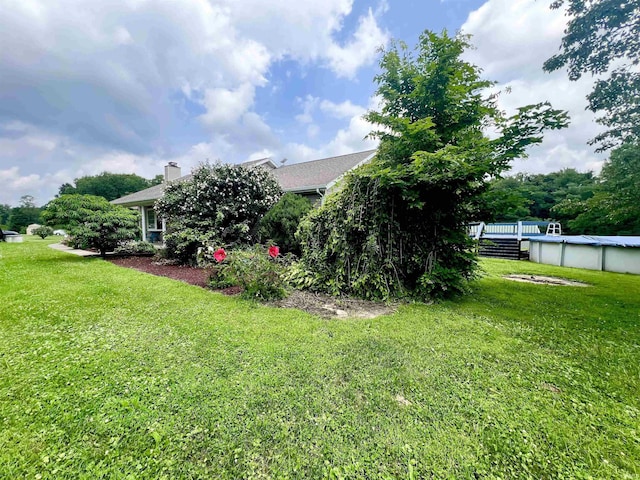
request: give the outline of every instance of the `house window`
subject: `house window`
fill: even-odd
[[[147,230],[162,230],[162,223],[161,219],[157,216],[155,211],[153,208],[147,207],[146,215],[147,221]]]

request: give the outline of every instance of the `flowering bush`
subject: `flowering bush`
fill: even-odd
[[[178,259],[183,263],[194,263],[198,248],[207,245],[225,245],[233,247],[250,245],[258,241],[257,226],[261,218],[278,200],[282,192],[275,178],[265,169],[215,163],[217,164],[203,164],[195,168],[190,179],[171,183],[166,187],[163,196],[155,203],[155,209],[167,222],[167,233],[164,237],[169,257]]]
[[[209,280],[209,285],[214,288],[223,288],[234,285],[243,286],[243,298],[265,300],[278,299],[286,297],[286,285],[285,274],[290,260],[290,256],[280,256],[278,246],[271,246],[267,249],[263,246],[258,245],[244,250],[237,250],[227,253],[221,248],[216,250],[212,247],[200,249],[198,255],[200,264],[206,264],[211,265],[212,273]]]
[[[221,249],[216,250],[213,255],[214,259],[219,263],[223,261],[226,257],[226,253],[224,249],[220,248]]]

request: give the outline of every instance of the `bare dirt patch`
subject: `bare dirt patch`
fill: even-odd
[[[555,394],[559,394],[562,393],[561,389],[558,387],[550,383],[544,382],[540,385],[542,389],[547,390]]]
[[[412,404],[412,403],[403,396],[399,394],[394,397],[398,404],[404,407],[409,406]]]
[[[286,298],[275,302],[271,302],[270,305],[286,308],[296,308],[324,318],[374,318],[383,315],[394,313],[397,309],[397,305],[389,304],[357,299],[341,297],[334,297],[329,295],[304,291],[294,291]]]
[[[534,275],[509,275],[503,276],[504,279],[520,282],[539,284],[551,285],[558,286],[568,286],[585,287],[589,286],[588,284],[576,281],[561,278],[557,277],[553,277]]]

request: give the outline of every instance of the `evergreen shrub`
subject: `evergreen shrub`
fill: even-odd
[[[287,192],[280,199],[267,213],[262,219],[260,223],[260,235],[262,243],[273,243],[279,246],[283,252],[292,253],[299,256],[301,252],[300,247],[300,243],[295,234],[298,229],[301,219],[312,209],[312,205],[309,199],[295,193]]]

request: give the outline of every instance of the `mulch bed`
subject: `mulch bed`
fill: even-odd
[[[187,266],[166,264],[160,263],[152,257],[126,257],[122,258],[107,258],[107,260],[116,265],[128,268],[131,268],[151,274],[170,278],[205,288],[207,287],[210,272],[206,269]]]
[[[371,318],[392,313],[397,310],[397,305],[347,298],[340,298],[318,293],[294,291],[285,299],[270,303],[270,305],[285,308],[296,308],[324,318]],[[187,266],[167,264],[150,257],[135,257],[113,258],[106,259],[116,265],[141,271],[151,274],[170,278],[208,289],[208,279],[211,272],[207,269]],[[235,286],[215,291],[228,295],[235,295],[242,292],[242,287]]]

